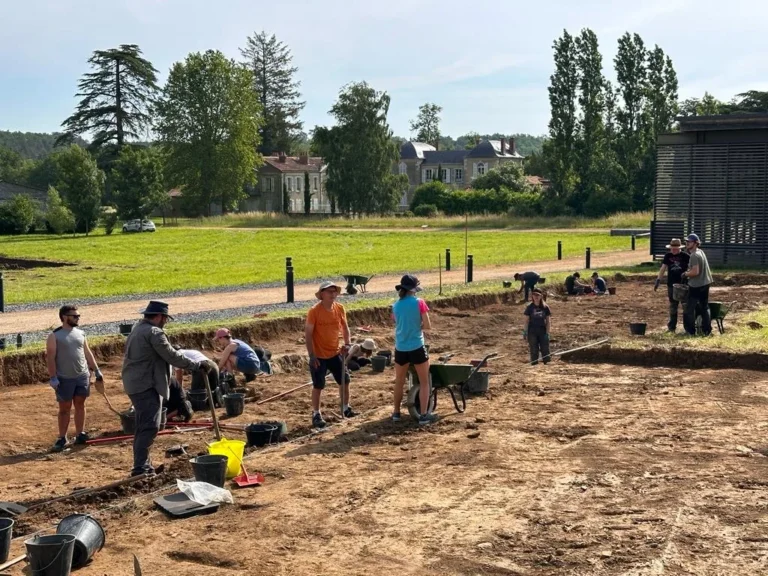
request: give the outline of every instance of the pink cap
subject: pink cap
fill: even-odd
[[[218,338],[226,337],[230,336],[230,332],[228,329],[224,328],[218,328],[216,332],[215,337]]]

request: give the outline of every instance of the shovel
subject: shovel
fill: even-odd
[[[238,487],[244,487],[257,486],[263,484],[265,480],[264,476],[260,473],[249,474],[241,459],[240,464],[242,473],[234,478],[233,480]]]
[[[208,400],[209,405],[212,417],[214,433],[216,440],[219,441],[221,440],[221,435],[217,416],[214,403],[207,371],[202,370],[202,374],[206,389]]]

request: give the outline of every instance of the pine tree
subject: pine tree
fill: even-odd
[[[310,180],[309,173],[305,171],[304,178],[304,188],[303,193],[304,205],[304,209],[305,215],[309,215],[311,212],[311,199],[314,194],[310,191]]]
[[[91,134],[93,138],[89,148],[94,153],[110,146],[119,150],[129,140],[137,140],[151,125],[150,108],[157,94],[157,71],[149,61],[143,58],[139,46],[130,44],[113,49],[95,51],[89,60],[92,70],[81,78],[77,95],[82,98],[74,113],[61,124],[65,132],[58,138],[57,143],[67,143],[77,136]]]
[[[246,47],[239,51],[245,59],[244,66],[253,73],[254,83],[253,87],[261,104],[264,120],[259,132],[261,137],[259,152],[266,156],[281,152],[291,153],[304,124],[297,118],[306,103],[300,100],[301,95],[299,91],[300,83],[294,78],[298,68],[292,65],[292,56],[289,47],[276,39],[276,35],[268,36],[264,31],[247,38]]]
[[[419,112],[416,119],[410,121],[410,130],[415,133],[414,137],[416,141],[430,144],[434,146],[439,146],[440,136],[439,126],[441,107],[433,103],[427,103],[419,107]]]
[[[290,196],[288,192],[286,183],[284,181],[283,186],[283,210],[284,214],[289,214],[291,209]]]

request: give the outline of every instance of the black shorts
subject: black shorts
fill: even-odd
[[[317,369],[310,366],[310,372],[312,380],[313,388],[322,390],[325,386],[325,379],[328,372],[332,374],[337,384],[341,384],[343,380],[343,373],[344,369],[342,356],[338,355],[328,359],[322,359],[318,358],[319,366]],[[345,382],[349,383],[349,377],[347,374]]]
[[[401,366],[410,364],[415,365],[419,365],[428,361],[429,357],[426,347],[422,346],[414,350],[406,351],[395,350],[395,356],[394,360],[396,364]]]

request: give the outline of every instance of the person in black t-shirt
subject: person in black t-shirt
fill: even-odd
[[[580,281],[580,272],[574,272],[573,274],[566,277],[565,282],[566,295],[581,295],[585,293],[591,292],[590,286]]]
[[[538,288],[534,288],[531,294],[532,302],[526,307],[524,312],[525,318],[523,337],[529,344],[530,357],[532,366],[538,364],[540,353],[543,364],[547,364],[550,360],[549,336],[550,330],[550,318],[551,314],[550,309],[547,304],[543,301],[543,294]]]
[[[514,276],[514,280],[522,282],[518,293],[518,294],[524,291],[525,300],[528,301],[529,294],[536,286],[541,276],[536,272],[532,271],[521,273],[516,273]]]
[[[673,285],[683,283],[683,273],[688,269],[690,256],[681,249],[682,244],[680,239],[673,238],[667,247],[670,251],[665,255],[653,288],[657,291],[666,272],[667,278],[667,288],[669,304],[669,312],[668,331],[675,332],[677,324],[679,302],[673,298]]]

